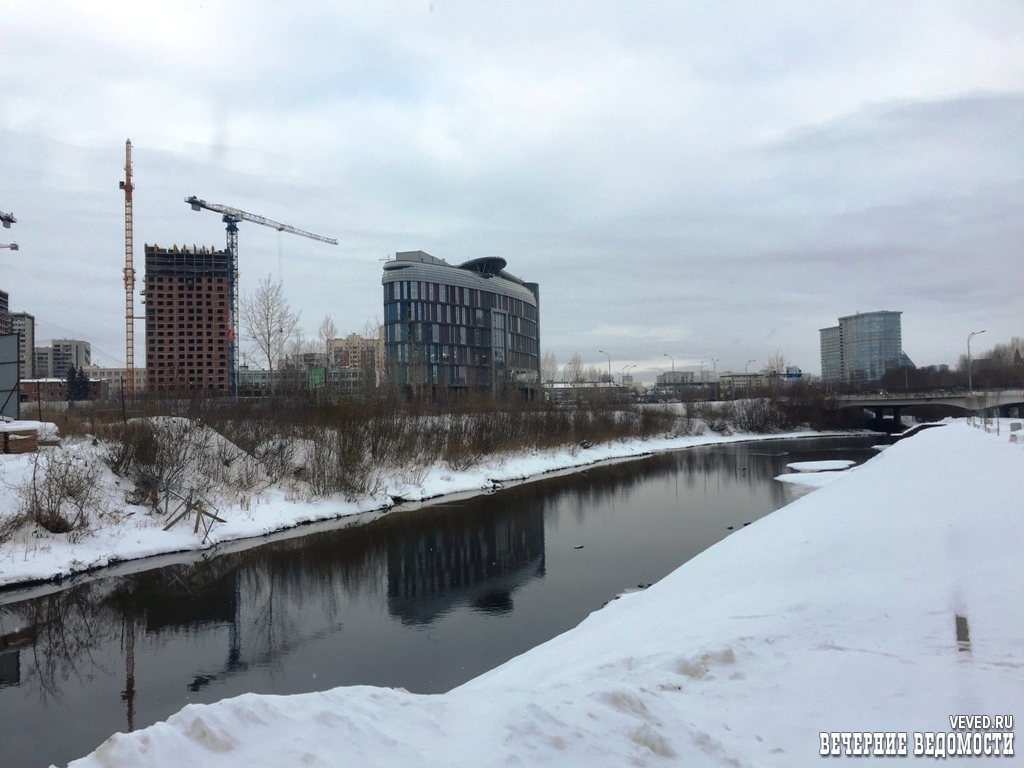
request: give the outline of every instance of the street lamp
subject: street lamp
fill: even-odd
[[[625,385],[624,377],[627,369],[637,366],[634,364],[629,364],[625,366],[620,370],[620,381],[622,386],[626,386]]]
[[[609,383],[613,383],[611,372],[611,361],[610,354],[602,350],[599,350],[599,353],[604,354],[608,357],[608,377]]]
[[[756,359],[751,359],[746,362],[744,369],[745,377],[744,375],[745,383],[746,394],[749,399],[749,382],[748,367],[751,362],[756,362]]]
[[[663,353],[663,356],[669,357],[671,361],[672,371],[674,374],[674,358],[666,353]]]
[[[968,378],[969,382],[968,389],[969,394],[973,394],[972,379],[972,361],[970,347],[971,338],[986,332],[985,330],[974,332],[972,332],[968,335],[967,340],[968,364]]]

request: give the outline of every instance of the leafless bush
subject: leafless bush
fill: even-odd
[[[312,449],[308,451],[304,468],[304,479],[312,496],[323,497],[339,493],[350,501],[376,492],[379,488],[380,467],[368,456],[365,446],[371,422],[365,422],[361,425],[350,424],[344,429],[316,429],[311,436]]]
[[[682,403],[682,413],[674,417],[669,432],[672,436],[694,436],[703,434],[705,426],[699,415],[699,409],[696,403],[690,402]]]
[[[784,428],[787,422],[786,415],[775,400],[767,398],[758,398],[739,401],[733,403],[731,420],[737,429],[744,432],[759,433],[767,433]]]
[[[90,513],[99,508],[100,494],[97,483],[101,470],[99,462],[90,456],[67,450],[50,450],[35,454],[31,480],[19,490],[21,519],[32,521],[52,533],[71,533],[72,538],[80,536],[90,528]]]
[[[449,418],[442,445],[441,456],[446,466],[455,471],[463,471],[479,463],[484,454],[478,443],[474,428],[473,418],[466,414],[458,414]]]
[[[19,512],[0,518],[0,545],[10,540],[28,521],[24,512]]]
[[[701,419],[709,429],[717,434],[726,435],[730,434],[730,426],[732,415],[731,403],[716,403],[706,402],[698,405],[698,412]]]

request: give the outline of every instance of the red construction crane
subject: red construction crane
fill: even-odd
[[[242,221],[248,221],[272,228],[282,232],[287,232],[334,245],[338,244],[337,240],[306,231],[228,206],[208,202],[192,195],[184,199],[196,212],[204,209],[220,213],[223,221],[227,226],[227,251],[230,265],[229,269],[228,284],[231,324],[229,336],[229,377],[233,394],[237,393],[238,375],[238,266],[237,249],[238,245],[237,224]]]

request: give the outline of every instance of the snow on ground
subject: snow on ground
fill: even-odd
[[[129,505],[124,499],[132,484],[113,475],[106,467],[99,467],[97,518],[88,535],[68,537],[35,528],[25,529],[5,543],[0,535],[0,587],[65,577],[118,563],[177,552],[196,551],[246,539],[254,539],[292,527],[392,507],[395,497],[416,502],[451,494],[488,490],[507,483],[618,458],[628,458],[663,451],[715,443],[817,435],[806,431],[786,434],[724,436],[713,434],[627,441],[518,455],[495,456],[468,470],[457,471],[441,466],[406,469],[392,472],[377,495],[351,503],[338,498],[305,501],[287,488],[270,486],[252,494],[219,495],[215,499],[217,514],[227,522],[213,526],[209,538],[195,531],[191,520],[179,523],[168,531],[162,530],[169,518],[155,513],[150,505]],[[100,450],[88,439],[60,447],[42,448],[40,454],[0,455],[0,524],[15,513],[20,504],[18,489],[30,484],[36,460],[58,453],[97,459]],[[40,427],[38,422],[15,422],[17,428]],[[177,420],[163,420],[165,428],[173,428]],[[204,441],[224,440],[212,434]]]
[[[183,765],[268,767],[285,765],[434,766],[803,766],[820,762],[821,732],[892,733],[897,749],[903,737],[912,757],[920,733],[922,750],[936,751],[924,734],[942,733],[943,752],[956,715],[1003,717],[1024,713],[1024,570],[1019,566],[1024,534],[1019,517],[1024,495],[1024,446],[957,422],[905,439],[826,486],[735,533],[651,587],[612,602],[574,629],[444,695],[413,695],[401,690],[353,687],[293,696],[246,695],[209,705],[189,705],[166,721],[131,734],[113,736],[91,755],[71,764],[76,768]],[[1004,736],[978,735],[980,748],[1005,747]]]
[[[825,460],[821,461],[794,462],[787,464],[787,467],[797,472],[820,472],[846,469],[853,465],[855,462],[851,460]]]

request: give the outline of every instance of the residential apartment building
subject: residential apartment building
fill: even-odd
[[[691,386],[696,383],[696,374],[691,371],[670,371],[659,374],[656,378],[656,385],[660,387]]]
[[[394,260],[385,263],[383,276],[385,368],[391,381],[411,394],[437,393],[441,390],[479,391],[494,394],[514,389],[529,399],[537,395],[540,381],[539,311],[539,285],[527,283],[505,271],[506,260],[499,257],[481,257],[456,266],[421,251],[399,252]]]
[[[72,339],[54,339],[49,346],[33,347],[33,363],[35,371],[35,378],[66,378],[68,369],[72,367],[76,368],[89,366],[91,362],[91,343],[82,340]]]
[[[329,369],[339,371],[359,371],[359,385],[365,388],[375,388],[383,377],[378,366],[384,358],[383,328],[374,339],[353,333],[343,338],[328,340]],[[346,382],[341,388],[346,390],[354,388],[351,384],[352,374],[346,373],[338,379]]]
[[[19,334],[18,352],[19,368],[19,378],[24,379],[35,378],[35,358],[34,354],[35,336],[35,319],[33,315],[24,312],[10,314],[11,332]]]
[[[823,381],[859,383],[880,381],[887,370],[904,366],[912,368],[913,364],[903,352],[901,330],[901,311],[875,311],[840,317],[837,325],[819,330],[820,340],[822,377]]]
[[[380,338],[367,338],[357,334],[353,333],[343,338],[330,339],[327,343],[327,347],[330,364],[339,367],[365,369],[371,371],[376,370]]]
[[[233,362],[234,343],[230,312],[233,277],[231,258],[227,252],[205,247],[163,249],[145,244],[145,288],[146,388],[151,395],[191,392],[224,393],[231,391],[235,374]]]
[[[11,333],[10,327],[9,304],[9,294],[0,289],[0,335]]]
[[[102,382],[105,388],[105,392],[111,397],[120,398],[125,391],[125,386],[127,379],[127,367],[111,368],[95,366],[86,366],[84,370],[91,380],[96,380]],[[144,393],[146,389],[146,370],[142,368],[133,368],[134,382],[134,393],[139,394]]]

